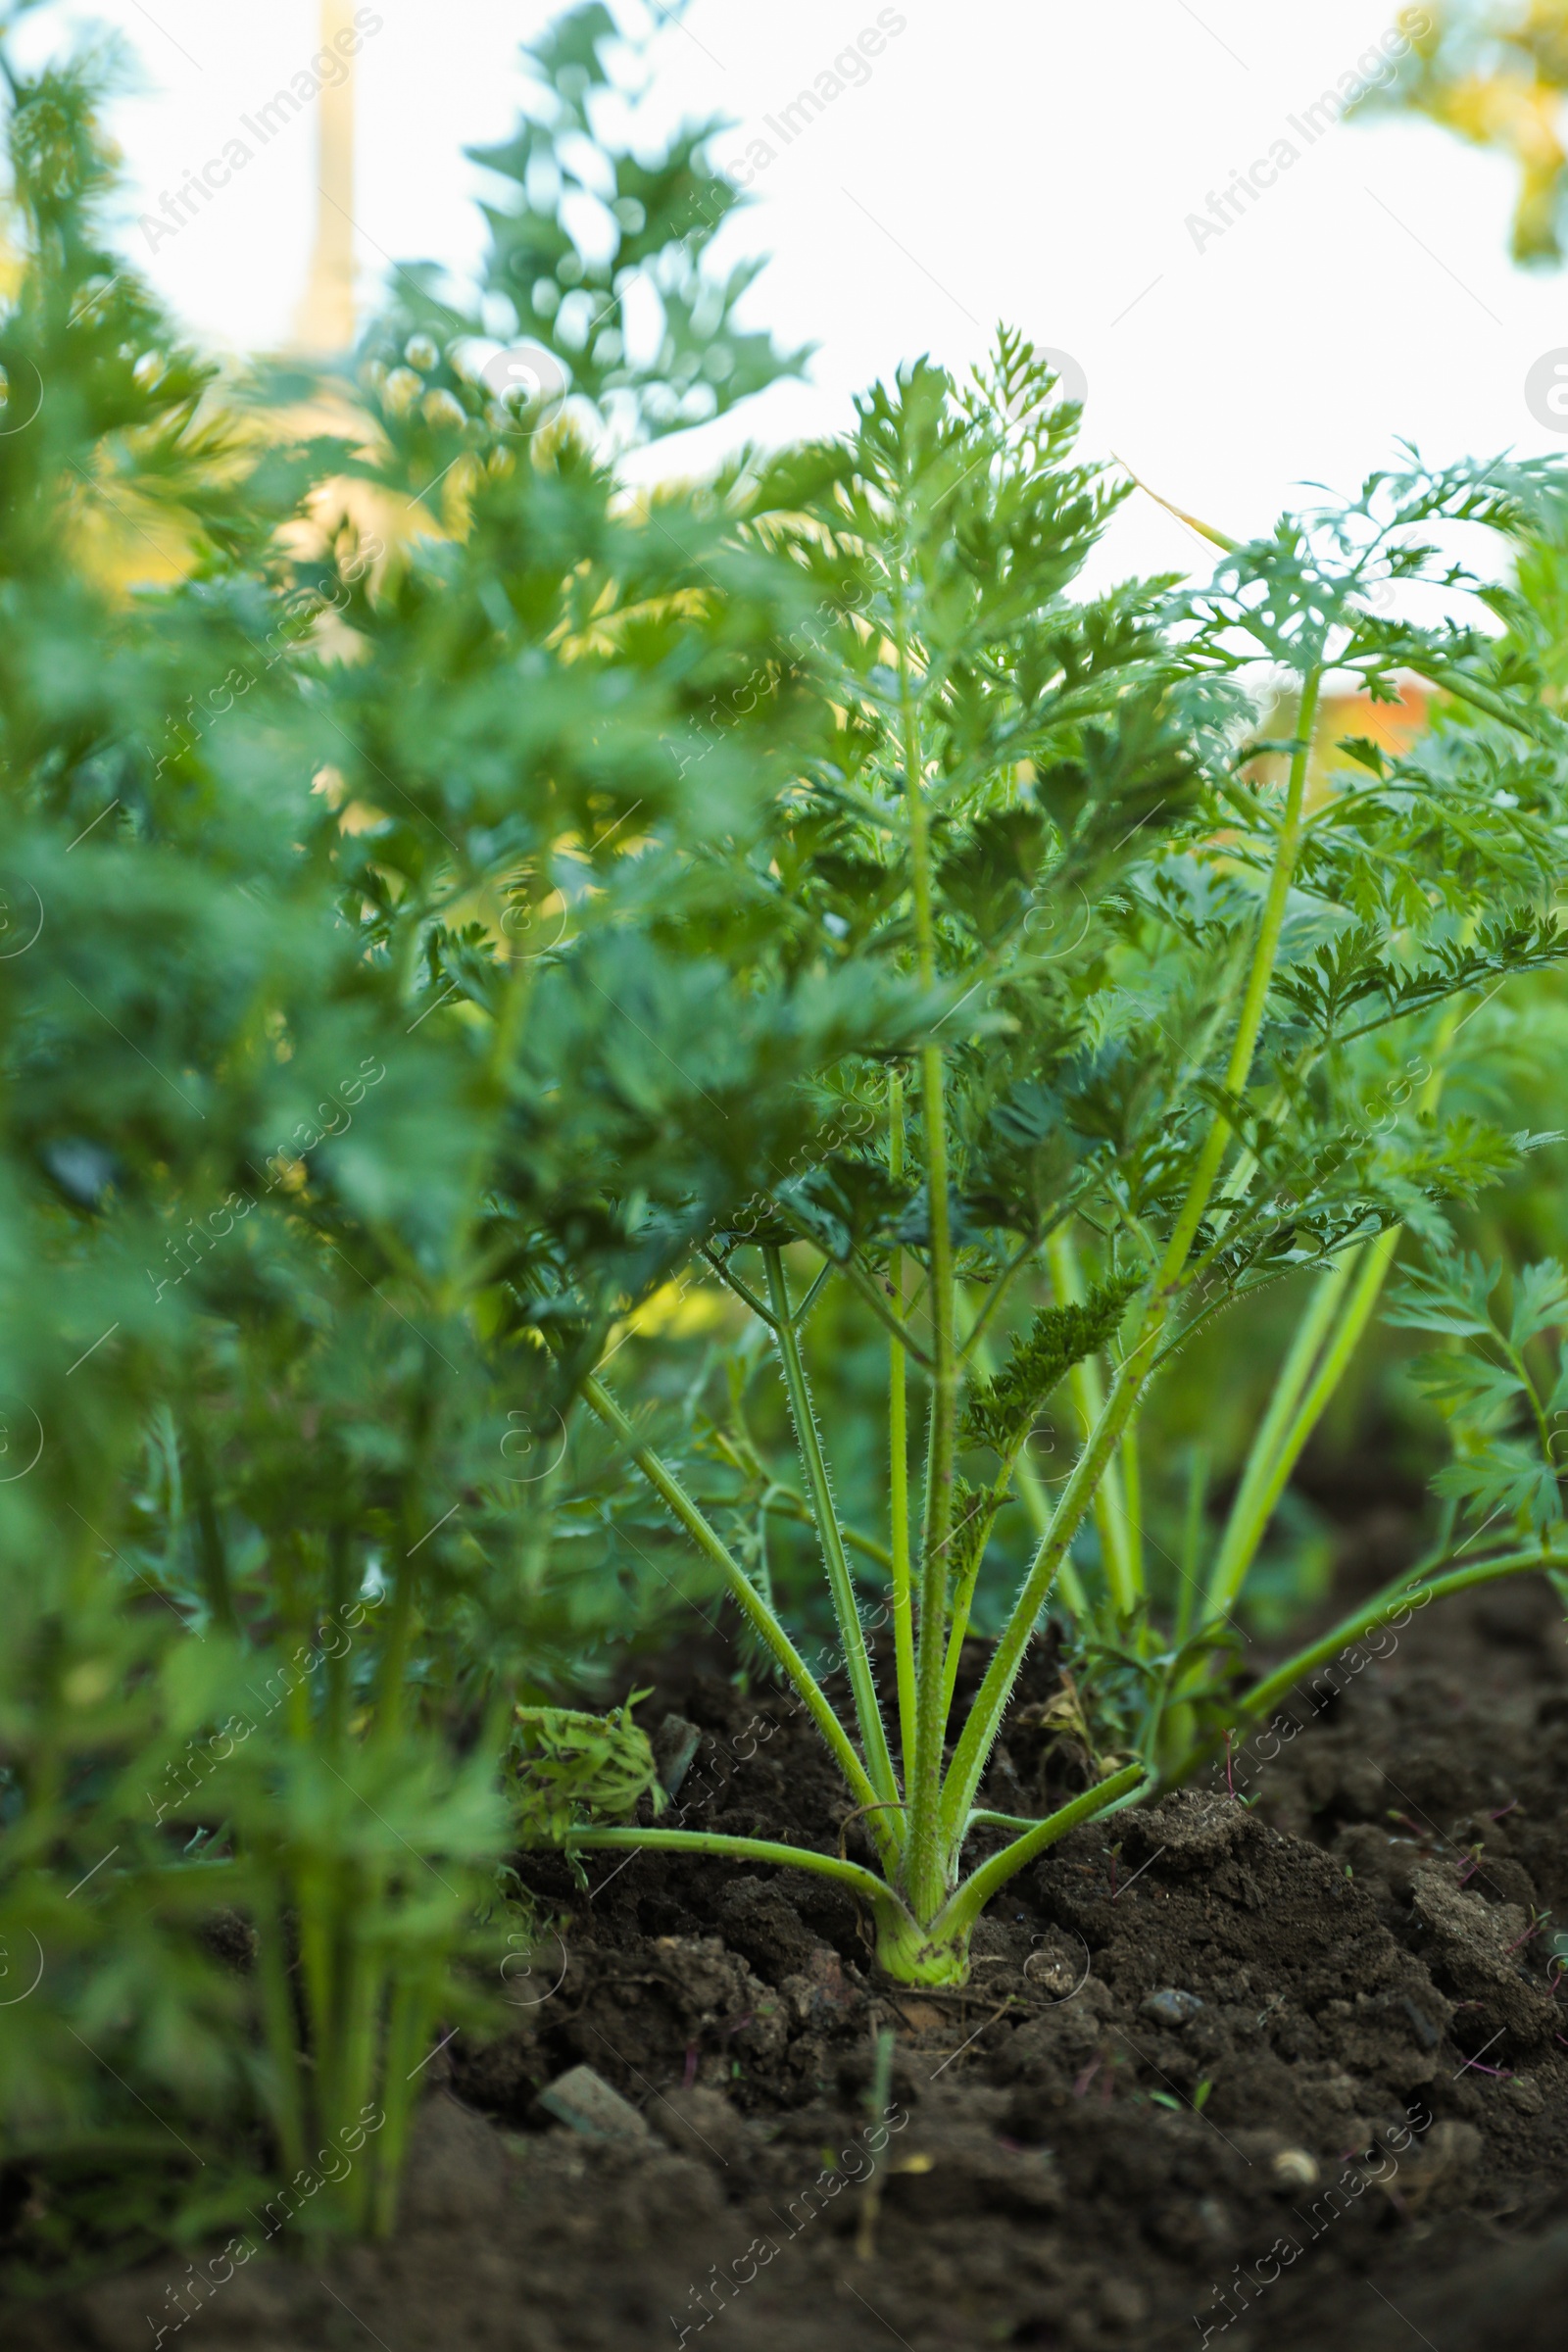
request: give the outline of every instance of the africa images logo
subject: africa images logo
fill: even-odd
[[[1532,366],[1525,378],[1525,401],[1532,416],[1544,429],[1559,435],[1568,434],[1568,347],[1556,347],[1542,355]]]
[[[1422,10],[1406,10],[1393,26],[1312,103],[1285,117],[1286,124],[1301,143],[1282,133],[1245,171],[1234,172],[1227,186],[1208,192],[1203,213],[1189,213],[1183,221],[1199,253],[1242,219],[1249,206],[1253,205],[1370,90],[1393,82],[1397,63],[1410,54],[1414,42],[1430,30],[1430,20]]]

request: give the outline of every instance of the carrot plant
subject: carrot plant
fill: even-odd
[[[1287,1481],[1367,1330],[1402,1233],[1441,1244],[1446,1212],[1516,1164],[1532,1138],[1502,1130],[1471,1101],[1492,1050],[1478,1011],[1511,976],[1558,960],[1565,735],[1521,644],[1453,614],[1466,596],[1517,610],[1436,545],[1466,525],[1518,536],[1551,523],[1555,477],[1546,464],[1375,474],[1356,498],[1223,551],[1211,584],[1180,596],[1164,581],[1075,597],[1072,584],[1124,484],[1071,458],[1076,416],[1026,344],[1004,333],[993,365],[964,389],[925,363],[860,401],[854,434],[762,470],[747,523],[787,548],[833,614],[810,655],[836,736],[781,805],[775,884],[832,956],[868,956],[913,977],[937,1008],[918,1054],[840,1068],[872,1135],[760,1188],[749,1211],[705,1236],[700,1260],[769,1335],[786,1395],[848,1689],[845,1721],[710,1513],[596,1371],[582,1393],[715,1572],[834,1752],[871,1861],[687,1829],[583,1824],[582,1846],[657,1845],[806,1867],[851,1886],[873,1913],[879,1963],[905,1982],[959,1983],[985,1902],[1072,1826],[1180,1781],[1232,1726],[1290,1688],[1315,1651],[1242,1691],[1235,1618]],[[1223,1523],[1212,1537],[1198,1494],[1183,1559],[1157,1556],[1147,1528],[1144,1428],[1151,1394],[1191,1341],[1248,1294],[1295,1274],[1300,1308]],[[1046,1819],[1014,1818],[983,1803],[985,1773],[1028,1647],[1050,1604],[1066,1613],[1108,1750],[1096,1783]],[[809,1318],[826,1283],[845,1285],[887,1333],[887,1518],[873,1534],[840,1508],[809,1361]],[[1400,1584],[1422,1598],[1568,1557],[1539,1468],[1530,1499],[1502,1485],[1478,1556],[1451,1563],[1444,1546]],[[1396,760],[1368,741],[1325,742],[1318,716],[1328,682],[1391,702],[1412,672],[1467,719]],[[960,1657],[988,1554],[1016,1580],[967,1711],[954,1715]],[[1043,1407],[1065,1379],[1080,1435],[1069,1467],[1046,1477],[1028,1451]],[[869,1558],[880,1563],[893,1639],[875,1655],[860,1614]],[[1337,1647],[1395,1604],[1383,1594],[1333,1635]],[[1426,588],[1429,626],[1386,614]]]
[[[1556,529],[1549,467],[1409,469],[1224,558],[1205,591],[1162,579],[1085,593],[1081,571],[1126,484],[1073,456],[1076,416],[1018,338],[967,388],[923,364],[865,397],[851,437],[634,490],[609,453],[710,417],[798,363],[735,317],[753,277],[710,250],[738,199],[690,128],[663,143],[611,139],[613,27],[595,4],[544,38],[518,137],[490,152],[492,248],[474,297],[410,270],[324,400],[297,370],[227,382],[187,348],[106,234],[114,172],[90,74],[5,66],[16,285],[0,316],[0,2105],[7,2272],[36,2283],[105,2243],[123,2253],[261,2208],[308,2235],[390,2230],[412,2113],[439,2039],[483,2013],[469,1963],[511,1841],[678,1845],[827,1872],[864,1896],[893,1974],[955,1982],[985,1900],[1067,1827],[1176,1780],[1280,1681],[1241,1690],[1230,1630],[1286,1480],[1369,1323],[1401,1231],[1437,1250],[1405,1308],[1479,1346],[1490,1375],[1421,1374],[1458,1436],[1454,1526],[1415,1581],[1421,1594],[1560,1559],[1545,1346],[1561,1294],[1534,1276],[1515,1313],[1443,1252],[1448,1214],[1530,1148],[1488,1114],[1504,982],[1556,960],[1563,757],[1549,649],[1495,590],[1507,633],[1382,616],[1388,582],[1477,590],[1428,536]],[[628,1821],[654,1778],[643,1733],[567,1707],[716,1583],[833,1749],[867,1861]],[[1223,1531],[1164,1561],[1149,1399],[1176,1353],[1250,1292],[1291,1277],[1307,1296]],[[1047,1604],[1066,1612],[1104,1771],[1046,1821],[988,1805],[987,1762]],[[1332,676],[1386,697],[1413,670],[1470,714],[1399,761],[1360,744],[1336,772],[1316,715]],[[721,1410],[690,1393],[683,1444],[635,1341],[693,1289],[739,1319]],[[768,1526],[810,1530],[846,1672],[847,1708],[808,1666],[769,1584]],[[760,1335],[774,1356],[801,1456],[785,1476],[747,1422]],[[826,1327],[885,1344],[885,1395],[851,1427]],[[1030,1452],[1060,1383],[1082,1435],[1064,1477]],[[971,1624],[996,1637],[978,1690],[954,1722]],[[868,1592],[888,1604],[886,1655],[861,1621]],[[867,1426],[887,1477],[867,1525]]]
[[[553,264],[564,298],[581,257],[524,187],[535,147],[558,135],[582,167],[611,21],[590,7],[545,40],[515,153],[498,158],[496,284],[459,310],[415,270],[298,437],[300,370],[228,381],[186,347],[104,226],[115,184],[93,75],[75,64],[29,75],[5,48],[16,290],[0,314],[0,590],[11,615],[0,674],[0,2135],[9,2273],[47,2278],[92,2244],[124,2252],[255,2210],[305,2236],[390,2230],[412,2113],[440,2034],[483,2012],[471,1961],[511,1833],[502,1785],[515,1709],[575,1693],[609,1650],[654,1629],[669,1600],[627,1569],[669,1548],[623,1501],[620,1466],[565,1431],[576,1369],[749,1183],[750,1154],[781,1151],[815,1070],[919,1033],[918,989],[880,969],[822,975],[780,950],[786,910],[736,912],[780,783],[831,726],[806,686],[759,702],[747,681],[808,612],[809,586],[778,554],[738,542],[722,487],[631,501],[597,449],[617,393],[659,432],[712,413],[791,363],[732,316],[743,287],[707,258],[733,192],[703,168],[698,133],[603,153],[648,326],[667,295],[670,334],[615,364],[557,307],[571,411],[494,389],[486,370],[508,283],[519,330]],[[720,703],[731,722],[699,764],[674,748]]]

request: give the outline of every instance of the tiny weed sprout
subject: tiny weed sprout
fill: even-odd
[[[1077,1825],[1116,1933],[1152,1892],[1126,1810],[1206,1772],[1217,1808],[1251,1803],[1250,1743],[1308,1677],[1322,1709],[1434,1598],[1533,1570],[1567,1593],[1568,1269],[1543,1251],[1514,1270],[1471,1207],[1544,1146],[1560,1053],[1568,792],[1568,478],[1550,462],[1397,466],[1241,544],[1198,524],[1212,577],[1087,584],[1130,476],[1088,460],[1050,358],[1006,327],[966,380],[919,359],[863,394],[842,437],[652,472],[624,456],[727,412],[805,363],[737,317],[757,270],[713,253],[742,195],[711,162],[714,122],[666,133],[641,112],[636,52],[594,0],[540,36],[517,136],[488,150],[490,245],[471,294],[410,268],[341,363],[219,371],[191,352],[105,225],[119,197],[90,63],[25,68],[0,10],[12,197],[0,329],[0,2285],[27,2293],[219,2234],[229,2278],[260,2241],[389,2236],[416,2110],[449,2049],[556,2008],[590,1856],[646,1849],[819,1874],[858,1899],[882,1969],[902,1985],[961,1986],[986,1905]],[[1244,1637],[1283,1634],[1333,1565],[1291,1481],[1375,1329],[1416,1333],[1402,1394],[1444,1457],[1429,1553],[1296,1654],[1250,1680]],[[797,1710],[843,1782],[822,1848],[751,1834],[717,1803]],[[643,1722],[657,1652],[696,1621],[757,1711],[725,1743],[675,1713]],[[861,2179],[860,2258],[895,2229],[895,2070],[891,2030],[874,2042],[866,2122],[806,2216]],[[1004,1727],[1073,1751],[1065,1801],[1020,1813]],[[1022,1963],[1043,2000],[1074,2000],[1092,1954],[1072,1930]],[[1346,698],[1383,718],[1420,684],[1433,725],[1343,734]],[[1029,1648],[1054,1624],[1061,1669],[1048,1697],[1015,1703]],[[1106,2039],[1075,2082],[1108,2107],[1136,2077]],[[1442,1859],[1463,1885],[1484,1865],[1471,1815]],[[734,2019],[685,2060],[741,2073]],[[1239,1477],[1225,1471],[1219,1402],[1250,1416]],[[1287,1331],[1260,1378],[1258,1297]],[[1544,1910],[1510,1948],[1544,1966]]]

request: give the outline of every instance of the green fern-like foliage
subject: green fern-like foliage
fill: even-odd
[[[1008,1360],[995,1378],[972,1387],[966,1404],[965,1435],[972,1444],[987,1446],[1005,1458],[1013,1453],[1061,1379],[1074,1365],[1105,1348],[1114,1337],[1128,1303],[1147,1279],[1142,1269],[1094,1286],[1085,1299],[1039,1309],[1027,1330],[1014,1341]]]
[[[568,1842],[572,1829],[598,1821],[622,1822],[633,1819],[640,1799],[650,1797],[656,1817],[666,1801],[649,1739],[631,1715],[641,1691],[605,1716],[569,1709],[518,1705],[510,1752],[513,1790],[520,1838],[525,1845]]]
[[[760,703],[741,691],[807,609],[794,568],[741,532],[722,491],[627,502],[580,409],[541,435],[487,390],[457,319],[406,279],[402,307],[368,331],[342,427],[295,439],[299,371],[227,382],[183,344],[103,225],[114,180],[92,74],[74,64],[29,75],[11,58],[10,148],[22,282],[0,318],[8,430],[1,435],[0,893],[0,1936],[8,1978],[37,1985],[0,2011],[0,2162],[37,2188],[0,2260],[20,2287],[239,2215],[259,2199],[256,2158],[294,2180],[371,2103],[385,2123],[294,2229],[389,2230],[409,2114],[435,2015],[483,2024],[468,1949],[481,1896],[514,1833],[500,1779],[511,1707],[581,1690],[703,1583],[593,1437],[566,1426],[580,1366],[830,1105],[801,1111],[824,1063],[914,1034],[919,993],[880,973],[823,974],[792,954],[791,921],[762,889],[772,793],[829,723],[798,688]],[[787,364],[704,279],[636,382],[651,426],[682,412],[693,336],[735,398]],[[560,127],[581,103],[579,20],[536,52],[537,102]],[[676,747],[721,706],[727,721],[695,765]],[[508,234],[541,233],[545,216],[519,182]],[[245,1955],[237,1973],[214,1959],[215,1919]],[[680,133],[665,176],[681,188],[696,140]]]

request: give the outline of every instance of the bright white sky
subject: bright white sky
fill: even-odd
[[[748,421],[767,437],[841,423],[852,388],[920,350],[966,367],[1001,315],[1078,359],[1088,382],[1087,443],[1117,452],[1167,498],[1238,534],[1264,527],[1303,478],[1349,488],[1405,434],[1433,458],[1566,446],[1528,413],[1523,378],[1540,354],[1568,343],[1568,274],[1526,275],[1507,262],[1510,170],[1421,122],[1357,122],[1306,145],[1285,123],[1340,78],[1392,23],[1390,1],[1102,0],[906,0],[883,17],[907,20],[869,72],[785,149],[761,127],[878,17],[878,0],[698,0],[660,43],[662,90],[672,111],[724,111],[741,125],[716,148],[726,166],[759,134],[776,147],[743,225],[749,246],[776,257],[752,301],[785,340],[820,344],[809,386],[771,394]],[[460,149],[506,133],[517,109],[516,44],[555,11],[533,0],[381,0],[361,62],[357,218],[367,301],[391,258],[435,257],[461,270],[480,245],[476,172]],[[136,53],[143,87],[116,108],[133,181],[153,204],[309,61],[317,43],[318,0],[101,0],[48,9],[31,33],[84,21],[119,26]],[[199,333],[224,347],[268,346],[285,336],[305,274],[315,199],[314,125],[302,120],[270,143],[211,208],[151,258],[128,220],[127,245]],[[1184,218],[1284,135],[1301,157],[1241,220],[1197,251]],[[1209,566],[1180,523],[1138,499],[1116,525],[1115,568]]]

